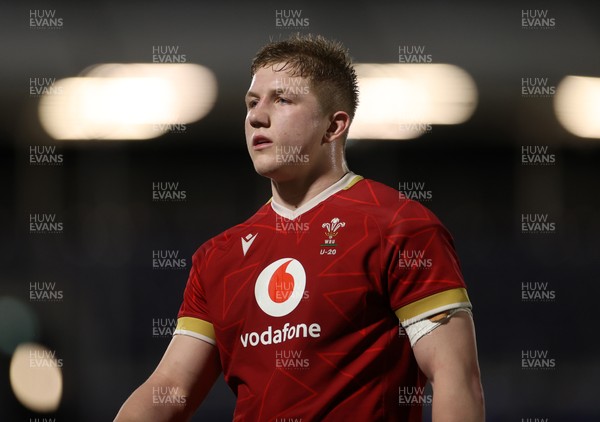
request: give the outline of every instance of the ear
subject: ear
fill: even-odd
[[[330,124],[326,132],[323,137],[322,142],[327,143],[333,142],[339,139],[343,139],[344,136],[350,125],[350,117],[346,112],[342,111],[337,111],[332,115],[330,120]]]

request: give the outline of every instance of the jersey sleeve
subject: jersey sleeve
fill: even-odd
[[[391,305],[403,326],[406,326],[436,314],[456,308],[471,308],[452,238],[446,229],[432,212],[417,202],[407,201],[398,211],[388,230],[386,238],[387,251],[386,249],[388,289]]]
[[[192,257],[192,265],[184,293],[183,297],[183,301],[178,314],[178,319],[176,329],[173,335],[186,335],[197,338],[214,345],[216,344],[214,328],[208,312],[205,293],[201,283],[202,265],[202,251],[198,250]]]

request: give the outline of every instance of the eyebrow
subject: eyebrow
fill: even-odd
[[[285,94],[285,96],[292,97],[298,97],[297,93],[291,92],[278,92],[278,88],[272,88],[267,91],[267,96],[274,96],[282,94]],[[260,98],[260,95],[257,93],[252,91],[248,91],[245,95],[244,99],[253,98]]]

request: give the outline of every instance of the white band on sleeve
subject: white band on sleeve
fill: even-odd
[[[411,323],[403,327],[410,341],[411,347],[420,339],[424,336],[428,334],[441,325],[447,322],[456,312],[463,311],[467,312],[472,315],[471,310],[466,307],[458,307],[445,312],[446,314],[443,318],[439,319],[431,318],[425,318],[419,321]]]
[[[192,337],[203,341],[212,345],[216,345],[216,341],[213,339],[209,337],[195,332],[190,330],[189,330],[178,329],[174,331],[173,335],[184,335]]]

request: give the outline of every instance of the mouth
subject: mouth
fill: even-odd
[[[272,145],[273,143],[271,140],[266,137],[262,135],[254,135],[252,138],[252,145],[254,150],[258,150],[266,148]]]

